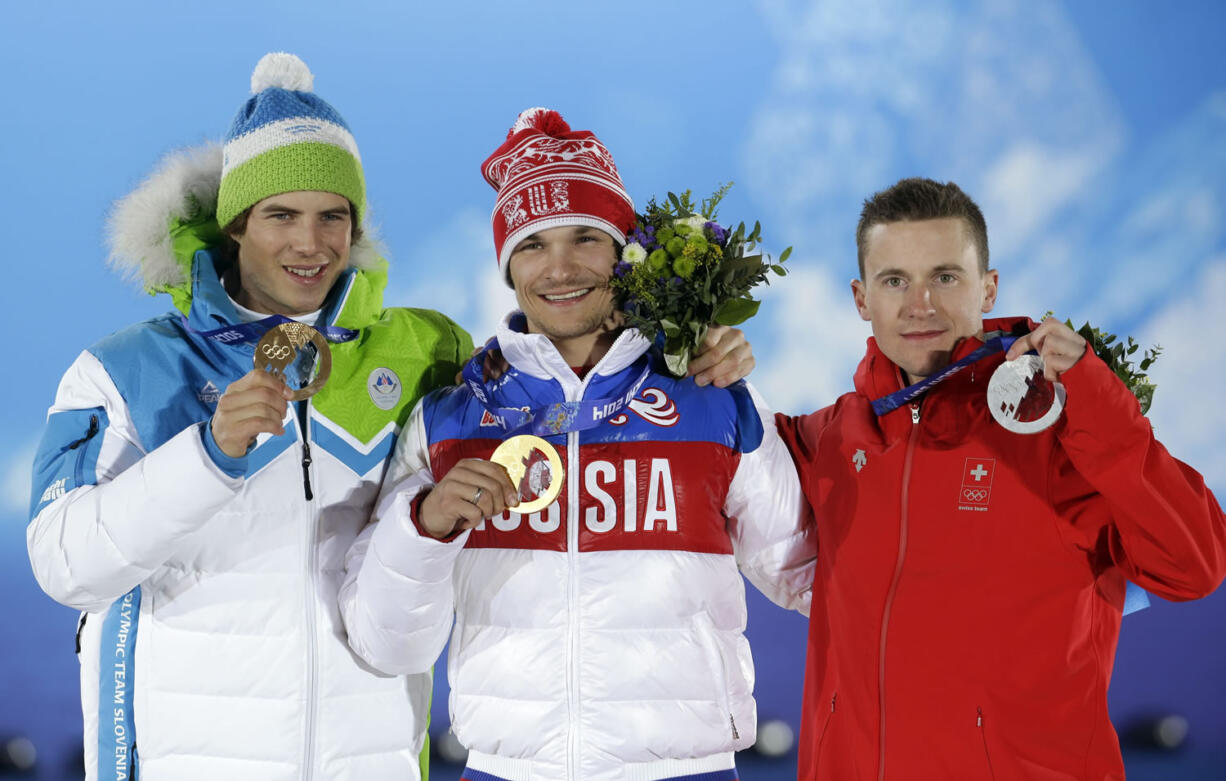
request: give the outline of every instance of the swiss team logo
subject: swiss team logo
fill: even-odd
[[[402,384],[395,372],[387,368],[381,367],[373,370],[368,378],[367,386],[370,397],[375,406],[383,410],[389,410],[395,407],[401,399],[402,391]]]
[[[970,457],[965,459],[958,499],[958,509],[962,510],[981,511],[987,510],[990,499],[994,475],[995,459]]]

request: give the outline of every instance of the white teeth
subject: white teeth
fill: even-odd
[[[313,278],[323,271],[323,266],[309,269],[302,269],[290,267],[286,267],[286,270],[298,276],[308,278]]]
[[[553,301],[558,301],[567,300],[579,297],[590,292],[591,288],[588,288],[567,293],[550,295],[545,293],[544,297],[548,300]]]

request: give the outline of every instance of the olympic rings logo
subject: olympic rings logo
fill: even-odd
[[[264,345],[263,350],[264,354],[271,360],[283,360],[291,355],[293,351],[288,345],[272,344],[270,345]]]
[[[983,489],[963,489],[963,495],[964,499],[974,502],[982,502],[987,498],[988,492]]]

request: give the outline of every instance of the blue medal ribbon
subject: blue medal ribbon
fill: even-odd
[[[936,385],[970,365],[998,352],[1006,352],[1018,337],[1005,335],[988,338],[983,345],[955,363],[951,364],[936,374],[930,376],[921,381],[870,402],[874,411],[879,416],[892,411],[920,396]]]
[[[508,436],[523,433],[529,433],[543,437],[593,428],[620,412],[635,397],[651,373],[650,361],[637,378],[625,384],[618,394],[600,399],[558,402],[537,407],[521,408],[496,406],[483,379],[483,365],[485,358],[491,351],[500,349],[496,337],[465,365],[462,372],[463,379],[475,397]]]
[[[298,322],[282,315],[273,315],[260,320],[248,323],[242,323],[211,330],[198,330],[191,327],[186,317],[181,315],[180,318],[185,329],[204,338],[226,344],[257,343],[267,332],[284,323]],[[330,343],[340,343],[352,341],[358,337],[360,331],[334,326],[316,327]]]

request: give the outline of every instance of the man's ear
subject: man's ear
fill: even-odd
[[[998,294],[998,272],[993,269],[989,269],[984,275],[984,297],[981,312],[986,313],[992,311]]]
[[[850,284],[854,301],[860,316],[865,322],[871,322],[871,317],[867,305],[866,296],[867,292],[863,281],[859,279],[853,279]]]

